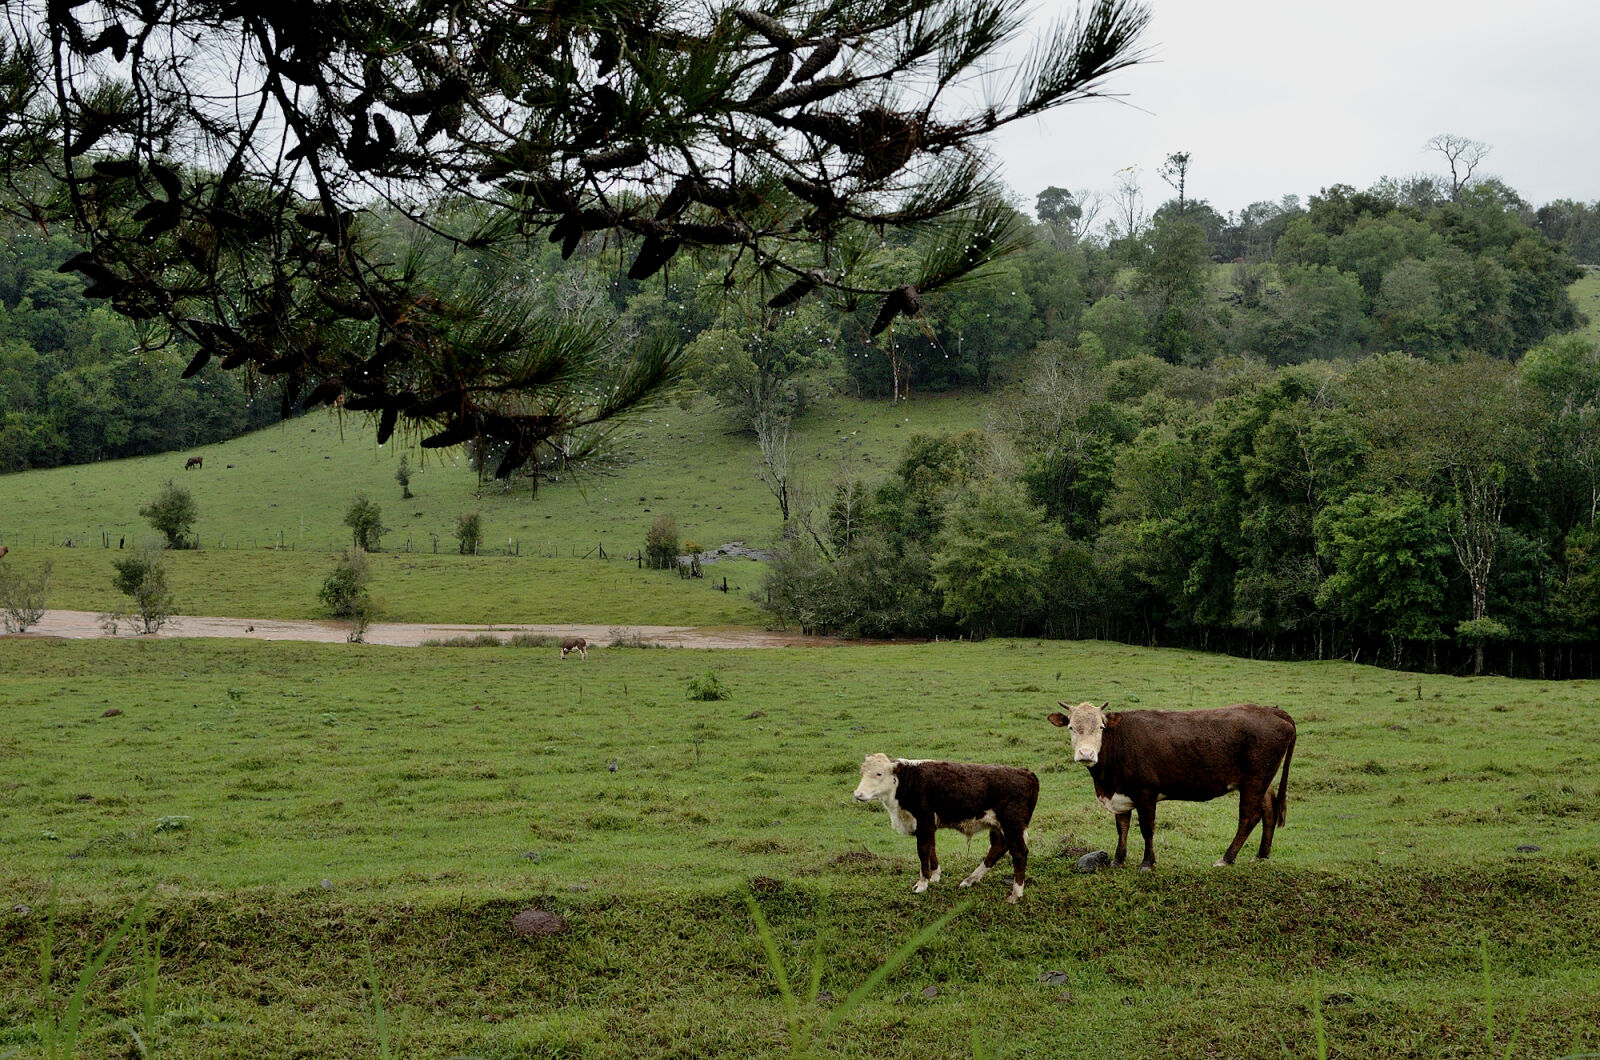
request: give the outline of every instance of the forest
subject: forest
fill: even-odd
[[[871,305],[850,313],[806,301],[779,311],[725,290],[721,274],[684,262],[649,280],[630,279],[622,248],[590,236],[571,258],[533,242],[515,276],[546,313],[598,322],[624,340],[670,329],[688,346],[689,387],[712,395],[760,450],[784,527],[764,598],[781,622],[855,636],[1047,635],[1181,644],[1267,657],[1356,657],[1388,665],[1564,675],[1592,672],[1600,608],[1600,352],[1583,336],[1570,288],[1600,256],[1599,205],[1565,202],[1535,208],[1493,178],[1463,184],[1422,176],[1253,205],[1224,217],[1203,200],[1170,199],[1148,215],[1128,196],[1097,226],[1099,197],[1052,187],[1035,200],[1031,218],[1013,196],[1023,247],[962,283],[924,296],[921,314],[870,336]],[[83,297],[83,281],[56,269],[76,248],[11,220],[0,265],[0,471],[153,453],[226,438],[295,412],[263,377],[208,368],[182,379],[193,351],[179,342],[148,349],[138,325]],[[960,437],[912,438],[888,481],[864,481],[845,468],[823,489],[788,482],[784,451],[789,426],[830,390],[891,402],[952,389],[985,394],[986,416]],[[914,235],[890,233],[873,252],[886,272],[918,254]],[[380,230],[397,257],[422,236],[396,214]],[[448,267],[470,272],[480,264],[456,253]]]

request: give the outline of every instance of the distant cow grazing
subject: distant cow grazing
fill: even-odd
[[[203,457],[199,456],[194,456],[187,459],[185,466],[185,470],[194,469],[198,468],[203,470]]]
[[[568,637],[561,642],[560,656],[563,660],[570,652],[578,653],[586,662],[587,654],[587,643],[585,638],[579,637]]]
[[[1116,817],[1118,839],[1113,866],[1125,863],[1131,814],[1136,810],[1144,843],[1143,870],[1154,868],[1153,837],[1156,803],[1161,800],[1207,801],[1234,791],[1240,792],[1239,825],[1233,840],[1216,865],[1230,865],[1259,821],[1263,832],[1256,858],[1263,860],[1269,856],[1275,829],[1285,822],[1287,779],[1297,731],[1291,716],[1276,707],[1245,705],[1189,711],[1137,710],[1107,713],[1091,702],[1072,707],[1062,703],[1071,716],[1052,712],[1047,720],[1071,731],[1074,759],[1087,765],[1099,802]],[[1281,761],[1282,774],[1275,792],[1271,784]]]
[[[0,558],[4,558],[9,552],[9,547],[7,546],[0,545]]]
[[[888,809],[891,827],[899,834],[916,836],[921,871],[913,890],[920,894],[941,877],[934,838],[937,828],[954,828],[969,838],[984,830],[990,832],[990,848],[983,860],[959,885],[966,888],[977,883],[1009,851],[1014,867],[1014,881],[1007,901],[1015,904],[1024,892],[1028,852],[1027,829],[1039,795],[1039,780],[1030,770],[1007,766],[889,758],[881,753],[866,756],[854,798],[862,802],[877,800]]]

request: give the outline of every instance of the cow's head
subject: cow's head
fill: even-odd
[[[869,754],[865,759],[861,767],[861,780],[854,793],[855,800],[865,802],[893,795],[897,787],[898,781],[894,771],[894,762],[883,754]]]
[[[1051,713],[1047,719],[1056,726],[1068,728],[1072,736],[1074,760],[1093,766],[1098,764],[1102,743],[1103,732],[1107,726],[1107,718],[1103,707],[1086,701],[1073,707],[1062,701],[1059,706],[1067,708],[1069,714]]]

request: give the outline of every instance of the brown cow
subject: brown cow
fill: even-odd
[[[193,456],[187,459],[185,466],[185,470],[198,468],[203,470],[203,457],[199,456]]]
[[[1012,855],[1014,880],[1007,902],[1015,904],[1023,894],[1028,854],[1027,829],[1040,792],[1038,779],[1030,770],[998,765],[895,759],[879,754],[868,755],[861,768],[861,781],[854,793],[856,801],[880,801],[889,812],[891,826],[897,833],[916,836],[921,870],[913,890],[920,894],[941,877],[934,837],[938,828],[954,828],[969,838],[982,831],[989,831],[991,844],[986,857],[959,885],[966,888],[979,882],[1007,851]]]
[[[1287,779],[1296,736],[1296,727],[1290,715],[1277,708],[1250,704],[1191,711],[1137,710],[1107,713],[1091,702],[1068,707],[1070,717],[1052,712],[1047,720],[1072,732],[1074,759],[1087,765],[1099,802],[1116,817],[1118,840],[1113,866],[1125,863],[1131,814],[1137,810],[1145,850],[1140,870],[1154,868],[1153,827],[1158,800],[1207,801],[1237,790],[1240,794],[1239,825],[1233,840],[1216,865],[1230,865],[1258,821],[1263,829],[1257,859],[1268,859],[1275,829],[1285,822]],[[1280,761],[1283,769],[1276,792],[1271,786]]]
[[[586,662],[587,656],[587,643],[585,638],[579,637],[568,637],[562,641],[560,649],[560,656],[563,661],[569,652],[577,652]]]
[[[0,545],[0,558],[4,558],[9,552],[9,547],[7,546]]]

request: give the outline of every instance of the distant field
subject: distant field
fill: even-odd
[[[137,513],[169,478],[191,490],[199,510],[198,533],[202,549],[335,550],[349,543],[342,518],[358,493],[367,493],[383,510],[385,550],[454,551],[456,521],[465,512],[482,511],[484,552],[571,559],[602,546],[616,556],[638,551],[651,524],[662,513],[674,516],[683,539],[709,548],[740,539],[754,546],[769,545],[780,523],[777,505],[757,477],[758,453],[752,438],[731,432],[727,417],[700,400],[689,411],[672,405],[632,421],[617,437],[618,467],[546,484],[532,497],[525,479],[508,495],[496,481],[481,486],[458,449],[426,453],[394,443],[379,448],[364,417],[316,413],[218,445],[151,457],[0,476],[0,543],[32,549],[72,542],[79,548],[159,543],[159,537]],[[823,403],[800,424],[791,447],[799,478],[811,487],[824,488],[845,471],[873,476],[894,463],[910,434],[982,426],[982,400],[954,396],[920,398],[898,406],[839,397]],[[394,474],[403,453],[414,467],[411,500],[403,500]],[[184,471],[183,463],[190,454],[204,457],[203,469]]]
[[[1600,269],[1588,268],[1580,279],[1571,287],[1571,292],[1578,309],[1589,319],[1582,333],[1595,341],[1600,342]]]
[[[801,1006],[813,1027],[919,926],[973,902],[820,1044],[821,1056],[973,1056],[970,1041],[1013,1057],[1316,1056],[1315,1002],[1336,1056],[1497,1056],[1559,1056],[1600,1050],[1600,761],[1592,752],[1600,685],[1410,675],[1345,664],[1273,664],[1103,644],[1023,641],[759,652],[605,648],[582,664],[523,649],[9,639],[0,649],[0,1051],[37,1048],[38,956],[54,890],[58,1009],[88,954],[146,888],[162,943],[156,1014],[146,1019],[135,998],[144,965],[126,943],[93,986],[85,1055],[122,1055],[138,1026],[166,1057],[377,1056],[380,1042],[365,959],[370,945],[393,1056],[780,1056],[789,1049],[781,1004],[743,897],[755,893],[798,990],[820,938],[826,999]],[[1115,831],[1046,715],[1058,699],[1108,699],[1114,708],[1207,706],[1248,699],[1284,705],[1300,722],[1287,819],[1269,864],[1210,867],[1231,833],[1235,802],[1161,805],[1155,873],[1074,874],[1077,853],[1111,844]],[[849,797],[862,754],[878,752],[1026,764],[1042,777],[1029,889],[1019,908],[1004,905],[1004,871],[969,893],[953,885],[982,852],[944,832],[945,882],[915,897],[913,843]],[[532,904],[566,916],[572,933],[548,940],[513,938],[509,918]],[[690,700],[689,683],[713,672],[732,697],[721,702]]]

